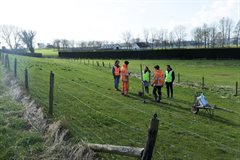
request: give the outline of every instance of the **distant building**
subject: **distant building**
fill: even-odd
[[[37,43],[39,49],[41,49],[45,48],[45,44],[43,43]]]
[[[102,48],[99,49],[102,49],[105,50],[103,49],[108,50],[118,50],[122,49],[121,45],[117,44],[106,44],[100,47]]]
[[[149,43],[141,42],[137,42],[132,44],[132,49],[135,50],[141,50],[150,48],[150,47]]]

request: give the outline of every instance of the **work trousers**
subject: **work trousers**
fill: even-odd
[[[171,82],[166,82],[167,96],[169,98],[171,92],[171,98],[173,98],[173,83]]]
[[[153,94],[155,98],[155,101],[160,102],[162,95],[161,90],[162,86],[154,86],[153,90]],[[157,95],[157,93],[158,93],[158,94]]]
[[[119,84],[120,76],[115,76],[114,79],[114,85],[115,89],[118,89],[119,88]]]
[[[127,82],[123,81],[122,81],[122,92],[124,95],[128,95],[129,84],[128,80]]]

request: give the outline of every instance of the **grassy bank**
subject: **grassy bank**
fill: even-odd
[[[8,94],[8,89],[4,86],[2,81],[3,77],[2,72],[2,66],[0,66],[1,71],[0,72],[0,80],[1,78],[0,87],[0,159],[34,159],[41,154],[44,148],[44,144],[42,136],[38,133],[34,131],[28,123],[20,116],[22,111],[24,110],[24,107],[13,100],[11,98]]]

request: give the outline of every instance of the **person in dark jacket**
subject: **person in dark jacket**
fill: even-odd
[[[175,74],[173,70],[170,65],[167,65],[167,68],[165,74],[165,82],[167,90],[167,97],[169,98],[173,98],[173,83],[175,79]]]
[[[116,60],[114,65],[112,69],[112,72],[114,80],[114,84],[115,90],[119,91],[119,87],[118,89],[119,86],[120,74],[120,69],[119,62],[120,64],[119,60]]]

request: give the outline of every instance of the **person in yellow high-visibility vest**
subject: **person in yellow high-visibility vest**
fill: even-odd
[[[160,103],[161,97],[162,99],[162,95],[161,88],[163,87],[164,83],[164,72],[160,69],[159,65],[156,65],[154,66],[155,70],[154,77],[152,83],[153,88],[154,86],[153,90],[153,94],[156,102]],[[158,95],[157,93],[158,91]]]
[[[149,91],[150,77],[151,72],[149,68],[147,67],[149,66],[146,66],[143,72],[143,82],[142,82],[145,88],[145,91],[148,95]]]
[[[167,97],[169,98],[173,98],[173,83],[175,79],[175,74],[173,70],[170,65],[167,65],[167,68],[165,74],[165,82],[167,90]],[[171,96],[170,94],[171,92]]]
[[[129,62],[127,61],[125,61],[121,68],[121,73],[122,87],[122,94],[126,96],[128,96],[129,86],[129,78],[130,72],[128,70],[128,66]]]

